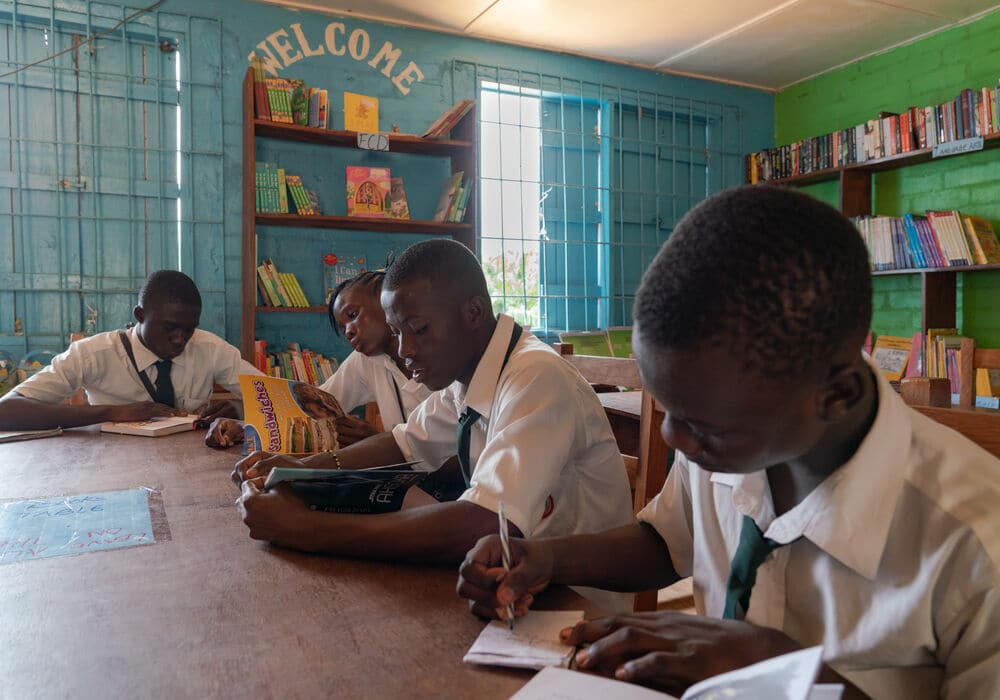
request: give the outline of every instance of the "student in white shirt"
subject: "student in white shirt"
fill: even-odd
[[[435,393],[413,411],[408,422],[332,454],[316,455],[301,461],[257,452],[237,464],[237,477],[244,479],[240,506],[251,537],[293,548],[351,556],[426,562],[457,562],[478,538],[497,529],[497,504],[503,500],[512,531],[527,537],[597,531],[631,521],[628,479],[606,416],[593,390],[568,363],[506,316],[495,317],[482,270],[474,255],[461,245],[446,239],[433,239],[411,246],[391,265],[383,282],[382,305],[411,375]],[[255,482],[275,465],[355,468],[396,463],[413,458],[425,460],[417,469],[434,470],[457,453],[456,430],[459,419],[471,407],[482,417],[470,427],[468,462],[462,471],[469,485],[455,501],[439,502],[426,498],[423,505],[381,515],[346,515],[310,511],[293,493],[281,487],[263,493]]]
[[[679,453],[662,492],[640,514],[637,524],[593,536],[512,543],[513,570],[498,584],[499,546],[495,538],[484,538],[460,567],[459,591],[484,615],[515,600],[539,580],[633,591],[659,587],[691,574],[699,617],[667,612],[592,621],[562,631],[567,645],[590,645],[576,657],[582,667],[676,693],[703,678],[805,646],[823,645],[825,665],[820,680],[847,684],[844,697],[919,699],[993,697],[1000,683],[1000,461],[965,438],[906,406],[860,351],[871,317],[871,282],[866,248],[852,225],[836,211],[802,193],[775,187],[731,189],[700,204],[681,221],[647,272],[635,301],[633,345],[646,387],[667,410],[662,435]],[[744,556],[754,541],[761,543],[757,568]]]
[[[179,271],[163,270],[152,273],[141,288],[133,314],[138,324],[126,331],[106,332],[74,342],[47,366],[0,399],[0,429],[39,429],[81,426],[107,421],[135,421],[158,416],[198,413],[206,422],[220,415],[240,415],[237,402],[208,403],[214,383],[239,395],[239,373],[260,374],[240,357],[239,351],[214,334],[198,329],[202,300],[194,281]],[[63,402],[82,388],[87,393],[88,405],[70,405]]]
[[[328,312],[330,324],[336,335],[342,330],[353,350],[333,375],[319,387],[333,396],[344,410],[349,411],[373,401],[377,402],[382,423],[387,429],[405,421],[413,409],[430,395],[430,390],[410,377],[404,362],[397,356],[395,339],[386,323],[380,300],[384,269],[364,272],[340,283],[331,296]],[[206,437],[206,444],[213,447],[225,448],[243,441],[243,422],[230,419],[218,419],[211,427]],[[375,434],[375,429],[368,423],[351,415],[337,420],[338,440],[345,446]]]

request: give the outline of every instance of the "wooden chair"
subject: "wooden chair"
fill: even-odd
[[[648,392],[641,392],[638,415],[638,450],[630,438],[623,439],[616,434],[629,477],[633,493],[633,510],[636,514],[662,489],[667,474],[669,454],[669,448],[663,440],[659,430],[665,414]],[[564,359],[574,366],[590,384],[641,388],[642,384],[636,360],[627,358],[612,358],[574,354],[572,344],[557,342],[554,346]],[[642,591],[636,595],[635,611],[655,610],[657,606],[657,590]],[[629,451],[637,451],[637,456]]]

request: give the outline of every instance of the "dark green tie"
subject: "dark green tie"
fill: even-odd
[[[170,375],[172,363],[170,359],[157,361],[155,364],[157,370],[157,374],[155,384],[155,401],[169,406],[174,407],[175,403],[175,394]]]
[[[478,412],[470,407],[466,407],[465,411],[460,417],[457,424],[456,438],[457,440],[457,454],[462,473],[467,487],[471,486],[471,472],[469,467],[471,431],[472,427],[481,416]]]
[[[744,514],[739,544],[732,561],[728,581],[725,608],[723,614],[723,619],[736,619],[738,612],[742,618],[748,609],[751,592],[755,582],[757,569],[772,551],[782,544],[765,538],[752,518]]]

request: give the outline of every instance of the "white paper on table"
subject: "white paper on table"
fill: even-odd
[[[677,700],[672,696],[637,685],[599,676],[556,667],[545,667],[538,673],[518,692],[509,700],[607,700],[612,697],[616,700]]]
[[[462,660],[468,663],[474,663],[535,669],[539,669],[549,666],[567,666],[576,649],[563,644],[559,638],[559,632],[583,619],[583,611],[541,611],[535,610],[516,620],[513,632],[509,628],[506,621],[494,620],[485,627]]]
[[[844,684],[815,684],[812,688],[807,700],[841,700],[844,690]]]

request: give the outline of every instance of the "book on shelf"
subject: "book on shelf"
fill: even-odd
[[[444,182],[435,210],[432,221],[443,222],[448,221],[448,215],[455,198],[458,193],[463,181],[464,171],[456,171]]]
[[[256,375],[239,375],[244,412],[244,452],[262,451],[277,453],[312,453],[338,450],[337,420],[345,415],[337,400],[331,395],[308,383]]]
[[[194,429],[198,416],[193,414],[188,415],[156,417],[141,421],[107,422],[101,424],[101,431],[111,433],[149,437],[160,437],[181,432],[190,431]]]
[[[285,180],[289,196],[295,208],[298,215],[318,215],[321,213],[317,207],[313,205],[303,184],[300,176],[294,175],[285,175]]]
[[[410,214],[404,186],[404,182],[402,177],[390,177],[390,218],[406,220],[410,219]]]
[[[926,214],[929,222],[941,243],[950,266],[965,265],[973,264],[972,257],[958,212],[954,210],[936,211],[927,210]]]
[[[367,270],[366,255],[358,250],[346,250],[340,247],[337,252],[329,252],[322,257],[324,288],[324,294],[325,304],[329,304],[331,294],[341,283],[358,275]]]
[[[281,483],[289,483],[291,489],[312,509],[326,512],[364,514],[371,514],[398,511],[409,488],[422,482],[431,472],[415,471],[411,468],[415,462],[356,470],[344,469],[306,469],[283,467],[276,467],[269,473],[264,485],[265,491]]]
[[[309,105],[308,88],[302,80],[298,79],[289,79],[290,103],[293,123],[302,126],[307,126],[309,123]]]
[[[389,168],[358,166],[346,166],[347,215],[361,217],[384,218],[389,215],[389,199],[391,188],[391,176]]]
[[[910,356],[906,368],[905,377],[920,377],[924,376],[924,359],[925,355],[924,346],[924,334],[918,331],[913,334],[911,339]]]
[[[308,90],[308,126],[325,129],[328,125],[328,113],[329,109],[328,100],[328,90],[311,87]]]
[[[344,106],[344,130],[371,133],[379,132],[378,98],[350,92],[343,92]]]
[[[255,118],[265,120],[271,119],[263,59],[255,55],[251,62],[253,80],[254,98],[254,110]]]
[[[1000,243],[990,222],[981,218],[972,216],[964,216],[962,219],[968,240],[974,248],[975,262],[979,264],[1000,264]]]
[[[907,153],[959,139],[1000,133],[998,102],[1000,88],[983,87],[978,89],[963,88],[957,96],[938,105],[912,106],[901,112],[879,112],[876,117],[854,126],[748,154],[746,158],[746,181],[752,184],[803,175],[827,168],[839,167]]]
[[[454,105],[439,116],[421,136],[427,138],[439,139],[448,136],[452,129],[472,108],[475,104],[475,99],[463,99]]]
[[[267,306],[282,307],[308,307],[309,303],[294,273],[285,273],[279,272],[271,259],[265,259],[257,268],[258,288],[261,292],[262,300]]]
[[[885,377],[890,381],[897,382],[902,378],[906,370],[912,347],[912,338],[883,335],[879,335],[875,342],[872,354],[872,360],[880,369]]]
[[[271,121],[290,124],[294,123],[291,102],[291,84],[287,79],[279,78],[265,78]]]
[[[288,204],[286,174],[284,169],[277,167],[274,163],[258,162],[255,166],[255,180],[256,212],[261,213],[288,213]]]

